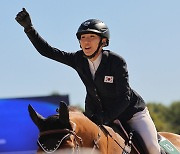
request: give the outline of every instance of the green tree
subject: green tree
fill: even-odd
[[[147,105],[150,112],[152,118],[155,124],[158,131],[165,131],[180,134],[180,102],[175,102],[168,106],[163,105],[160,103],[148,103]]]
[[[155,124],[158,131],[170,131],[171,128],[170,127],[169,120],[168,123],[166,119],[168,119],[167,115],[168,115],[167,113],[169,112],[167,107],[161,104],[154,103],[150,103],[147,105],[151,116]]]
[[[170,112],[169,113],[171,117],[171,118],[170,122],[174,131],[178,134],[180,134],[180,102],[174,102],[170,105],[169,109],[170,107]]]

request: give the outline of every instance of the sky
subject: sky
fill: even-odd
[[[77,74],[75,70],[65,65],[44,57],[39,54],[29,41],[21,26],[15,20],[15,16],[24,6],[29,13],[34,27],[45,40],[52,46],[68,52],[75,52],[80,49],[79,43],[75,35],[80,24],[85,20],[95,18],[104,21],[108,26],[110,30],[110,44],[107,48],[120,55],[126,60],[129,73],[129,80],[131,87],[139,93],[146,102],[155,102],[167,105],[175,101],[180,101],[180,59],[180,0],[153,0],[149,1],[143,0],[112,0],[114,1],[94,0],[89,1],[79,0],[75,1],[71,0],[25,0],[21,1],[17,0],[1,0],[0,5],[0,98],[28,97],[35,96],[42,96],[49,95],[53,93],[68,94],[70,99],[70,103],[74,105],[80,105],[84,106],[84,102],[86,93],[85,87]]]

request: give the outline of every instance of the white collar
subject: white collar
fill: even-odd
[[[91,73],[94,79],[94,76],[97,69],[98,68],[102,58],[102,53],[100,53],[100,55],[95,59],[97,60],[92,61],[88,59],[88,61]]]

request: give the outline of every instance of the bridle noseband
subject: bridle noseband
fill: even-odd
[[[82,144],[82,138],[77,135],[75,131],[76,124],[72,122],[70,122],[72,125],[73,130],[67,129],[63,129],[49,130],[41,132],[40,131],[39,137],[37,141],[38,144],[44,152],[48,153],[52,153],[56,151],[60,146],[62,142],[70,138],[71,134],[74,138],[75,143],[73,148],[78,150],[79,146],[79,143]],[[60,139],[58,139],[56,143],[53,147],[49,148],[40,141],[40,137],[48,135],[52,135],[53,134],[66,134]]]

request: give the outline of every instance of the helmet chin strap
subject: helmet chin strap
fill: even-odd
[[[97,49],[93,54],[89,55],[89,56],[84,54],[83,56],[88,59],[91,59],[95,57],[98,52],[100,48],[103,44],[102,41],[102,37],[98,45]]]

